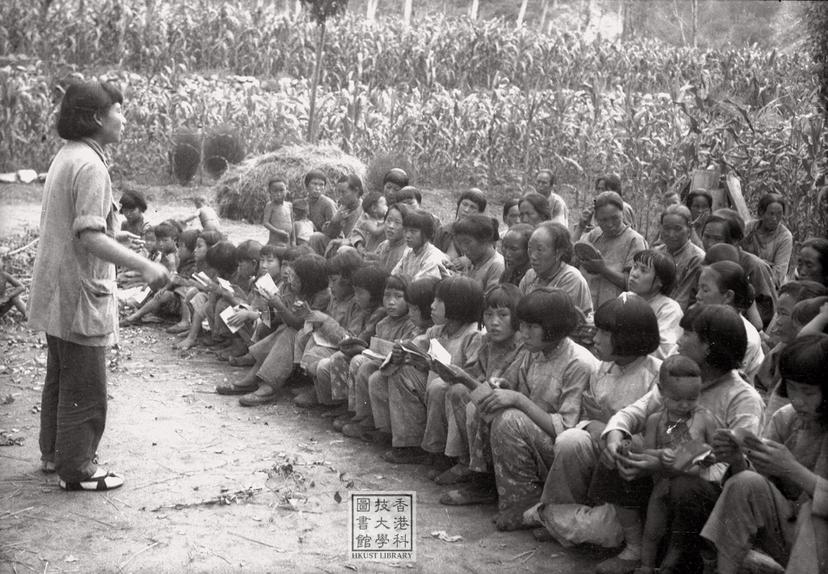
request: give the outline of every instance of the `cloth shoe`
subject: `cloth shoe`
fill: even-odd
[[[116,474],[99,468],[92,476],[85,480],[77,482],[68,482],[61,479],[58,482],[60,488],[66,491],[104,491],[118,488],[124,484],[124,479]]]

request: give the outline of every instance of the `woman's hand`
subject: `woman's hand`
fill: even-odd
[[[404,359],[404,363],[409,366],[411,366],[420,371],[427,372],[431,369],[430,361],[422,357],[409,353],[405,353]]]
[[[243,326],[247,322],[253,321],[258,318],[259,314],[258,312],[251,310],[241,310],[231,317],[227,321],[228,326],[233,327],[239,327]]]
[[[624,480],[631,481],[641,477],[648,476],[662,469],[661,457],[651,452],[630,452],[625,455],[617,455],[617,464],[618,472]]]
[[[298,319],[305,320],[309,317],[311,311],[307,303],[303,301],[296,301],[293,306],[293,313]]]
[[[479,409],[483,414],[490,415],[495,413],[500,410],[507,408],[514,408],[519,407],[524,397],[522,393],[513,390],[497,388],[479,403]]]
[[[790,478],[795,472],[800,464],[785,445],[769,440],[765,440],[749,437],[745,438],[745,454],[757,472],[767,477]]]
[[[735,439],[730,429],[717,429],[713,436],[712,443],[713,453],[717,461],[731,465],[742,465],[744,460],[742,451],[739,445]]]
[[[144,268],[141,273],[142,274],[142,278],[153,290],[157,290],[166,285],[169,279],[169,272],[163,265],[147,260]]]
[[[664,467],[671,467],[675,462],[675,450],[670,448],[666,448],[661,451],[660,457],[661,463]]]
[[[116,233],[115,238],[118,242],[127,247],[136,251],[145,245],[145,243],[141,237],[128,231],[120,231]]]
[[[619,455],[619,450],[625,443],[625,436],[621,431],[613,430],[606,435],[605,442],[605,447],[601,450],[600,461],[606,468],[615,468],[617,458]]]

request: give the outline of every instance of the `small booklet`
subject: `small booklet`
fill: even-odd
[[[447,369],[447,365],[451,364],[451,353],[443,347],[436,339],[430,339],[428,350],[424,350],[419,347],[410,341],[402,342],[401,345],[404,351],[408,354],[419,357],[424,360],[430,363],[434,361],[438,364],[437,369],[445,373],[443,369]],[[382,366],[383,367],[387,364],[390,359],[390,352]]]
[[[205,288],[210,286],[213,282],[205,272],[201,271],[190,276],[196,283]]]
[[[276,284],[269,273],[266,273],[256,280],[255,287],[262,296],[269,299],[278,293],[278,288]]]
[[[230,281],[217,276],[216,281],[220,288],[233,294],[234,289]]]
[[[236,333],[240,329],[242,325],[232,326],[228,323],[229,319],[233,317],[237,314],[242,311],[248,310],[248,307],[243,305],[239,305],[234,307],[229,306],[222,311],[219,315],[227,326],[231,333]]]
[[[373,359],[384,361],[390,354],[393,348],[394,342],[376,337],[372,337],[370,343],[369,348],[362,351],[363,354]]]
[[[699,464],[712,454],[712,447],[697,438],[683,443],[675,449],[675,459],[672,466],[675,470],[682,471],[687,471],[695,465]]]

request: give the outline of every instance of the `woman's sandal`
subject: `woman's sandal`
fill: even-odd
[[[61,479],[59,481],[60,488],[66,491],[106,491],[118,488],[124,484],[124,479],[116,474],[99,468],[93,476],[85,480],[77,482],[68,482]]]
[[[223,383],[216,386],[216,393],[222,395],[244,395],[255,392],[258,388],[256,384],[248,386],[238,386],[231,382]]]

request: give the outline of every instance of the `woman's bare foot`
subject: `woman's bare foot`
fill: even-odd
[[[173,349],[185,351],[197,345],[197,339],[188,337],[182,341],[173,345]]]

